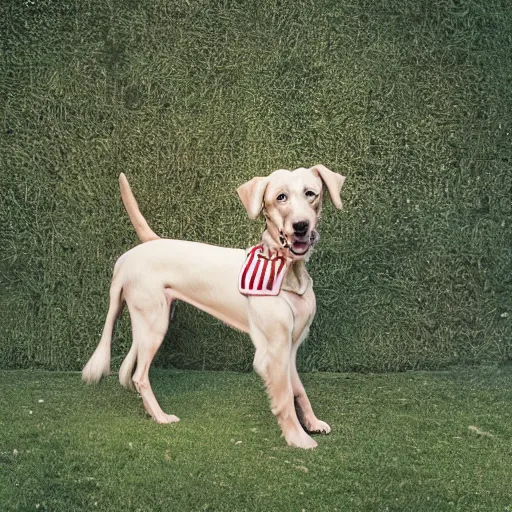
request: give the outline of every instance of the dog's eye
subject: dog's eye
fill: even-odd
[[[282,193],[277,196],[277,201],[283,202],[284,201],[287,199],[287,195],[283,193]]]
[[[305,193],[306,197],[309,199],[314,199],[317,195],[314,191],[310,190],[307,190]]]

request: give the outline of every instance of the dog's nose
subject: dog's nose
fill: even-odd
[[[307,234],[309,227],[309,222],[307,221],[301,221],[293,223],[294,234],[298,236],[303,236]]]

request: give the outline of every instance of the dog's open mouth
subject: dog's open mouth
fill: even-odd
[[[290,248],[290,251],[294,254],[298,256],[300,256],[306,254],[310,247],[310,242],[308,241],[296,241],[298,240],[294,241]]]
[[[310,248],[316,244],[319,240],[319,233],[314,229],[309,235],[299,236],[295,235],[294,240],[292,243],[289,242],[287,236],[280,230],[280,241],[283,247],[289,249],[291,253],[297,256],[302,256],[306,255]]]
[[[313,246],[317,243],[319,239],[319,235],[317,231],[313,230],[310,234],[301,237],[295,236],[293,243],[286,245],[294,255],[299,256],[304,256],[309,250]]]

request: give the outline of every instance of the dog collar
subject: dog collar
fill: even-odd
[[[265,255],[264,245],[260,244],[249,249],[247,253],[247,257],[245,262],[241,269],[239,276],[239,292],[245,295],[264,296],[277,296],[280,292],[284,276],[288,267],[288,264],[285,257],[279,255],[277,251],[269,251]]]

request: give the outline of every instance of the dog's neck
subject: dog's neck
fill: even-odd
[[[298,295],[303,295],[312,284],[312,280],[308,273],[303,259],[297,260],[291,257],[288,249],[284,248],[279,242],[274,239],[266,228],[262,236],[262,244],[266,253],[273,252],[277,252],[279,256],[284,257],[288,265],[281,289],[287,291],[294,293]]]

